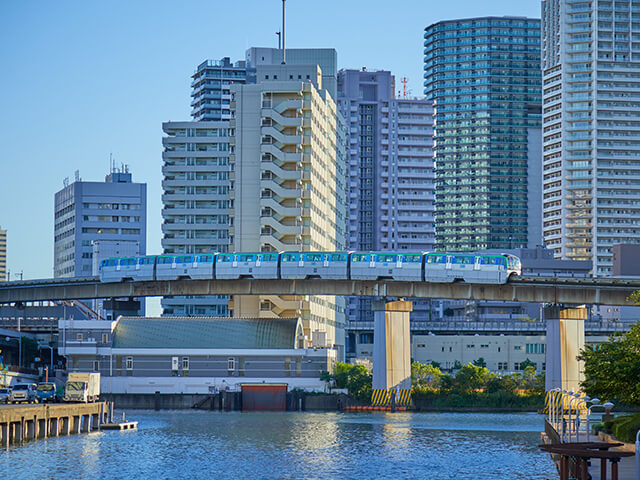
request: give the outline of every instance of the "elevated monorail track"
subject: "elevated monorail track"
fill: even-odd
[[[385,280],[266,279],[200,280],[189,279],[156,281],[125,281],[118,283],[101,283],[97,277],[70,279],[46,279],[0,283],[0,303],[8,303],[55,300],[193,295],[330,295],[408,298],[439,298],[469,300],[494,300],[575,305],[587,304],[598,305],[632,305],[630,298],[631,293],[640,289],[640,279],[590,278],[512,277],[506,284],[412,282]]]

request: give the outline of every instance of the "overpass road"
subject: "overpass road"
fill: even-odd
[[[254,279],[214,280],[128,281],[117,283],[101,283],[97,277],[75,279],[49,279],[0,283],[0,303],[105,298],[194,295],[326,295],[410,298],[440,298],[470,300],[494,300],[579,305],[583,304],[604,305],[634,305],[629,297],[633,291],[640,290],[640,279],[517,277],[502,285],[486,284],[409,282],[385,280],[380,281],[307,279],[303,280]]]

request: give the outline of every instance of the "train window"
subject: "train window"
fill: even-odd
[[[136,259],[132,258],[125,258],[120,260],[120,265],[123,266],[135,265],[136,261]]]
[[[364,262],[369,260],[369,254],[358,254],[356,253],[351,255],[352,262]]]
[[[173,257],[159,257],[157,263],[160,264],[169,264],[173,263]]]
[[[274,254],[271,253],[267,254],[262,254],[262,261],[268,262],[272,262],[277,261],[277,254]]]
[[[217,262],[231,262],[232,260],[232,255],[226,254],[219,254],[216,256]]]
[[[379,254],[375,257],[376,262],[395,262],[396,260],[396,255],[386,254]]]
[[[431,264],[435,263],[439,263],[443,264],[446,263],[446,257],[443,255],[428,255],[427,259],[427,263],[431,263]]]
[[[108,260],[104,260],[103,263],[106,266],[116,266],[117,262],[117,259],[106,259]]]
[[[345,261],[347,256],[347,255],[343,253],[341,254],[331,254],[330,256],[330,260],[333,261]]]
[[[298,259],[298,254],[292,253],[287,253],[282,255],[282,261],[297,261]]]
[[[304,258],[305,261],[322,261],[323,259],[323,254],[319,253],[307,253],[309,254],[305,254],[303,258]]]
[[[245,262],[250,261],[254,261],[254,255],[252,254],[240,254],[242,255],[238,255],[238,261]]]
[[[201,255],[197,257],[197,261],[201,263],[212,263],[213,259],[213,256],[211,255]]]
[[[421,255],[404,255],[403,257],[403,261],[409,263],[419,263],[421,260]]]
[[[153,264],[154,258],[155,257],[140,257],[138,260],[138,264],[141,265],[149,265]]]
[[[457,264],[473,264],[474,262],[474,257],[468,256],[463,256],[457,255],[453,257],[452,262],[452,263]]]

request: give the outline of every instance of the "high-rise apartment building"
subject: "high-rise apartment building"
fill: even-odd
[[[388,250],[425,251],[433,249],[434,243],[432,130],[433,116],[432,102],[424,99],[394,99],[395,80],[389,71],[370,71],[363,70],[341,70],[338,74],[338,107],[348,125],[347,173],[348,197],[347,233],[349,249],[364,251]],[[373,321],[370,298],[349,298],[347,314],[349,322]],[[415,304],[412,320],[426,315],[428,302],[421,301]]]
[[[542,5],[543,31],[543,82],[544,171],[543,192],[544,240],[558,258],[592,261],[594,275],[611,275],[613,266],[613,245],[620,243],[640,243],[640,0],[603,1],[543,0]]]
[[[11,280],[7,277],[7,231],[0,228],[0,281],[7,281]]]
[[[424,35],[424,93],[434,103],[435,115],[434,134],[436,237],[437,248],[449,251],[470,251],[491,248],[511,248],[536,245],[541,243],[541,130],[540,20],[515,17],[487,17],[438,22],[426,28]]]
[[[246,61],[231,62],[229,57],[224,57],[219,60],[207,60],[198,65],[196,71],[192,76],[192,99],[191,104],[193,121],[212,121],[227,120],[231,118],[229,106],[231,97],[230,85],[237,83],[245,83],[247,79]]]
[[[92,255],[93,251],[92,242],[97,240],[138,242],[140,254],[146,254],[146,184],[132,182],[132,176],[125,167],[122,171],[113,171],[107,175],[104,182],[86,182],[78,179],[55,194],[54,231],[54,278],[84,277],[91,276],[93,271]]]
[[[345,127],[332,97],[323,87],[323,73],[318,65],[287,65],[260,65],[256,67],[256,85],[232,85],[230,153],[231,186],[230,233],[232,249],[244,252],[267,251],[339,251],[345,249]],[[276,296],[244,297],[236,296],[233,300],[233,315],[240,317],[302,317],[305,336],[316,346],[337,346],[340,350],[344,343],[344,303],[341,298],[330,296],[282,297]]]
[[[163,168],[163,206],[162,245],[164,253],[203,253],[226,252],[229,248],[229,121],[200,121],[196,122],[168,122],[163,124],[164,137]],[[226,316],[228,312],[228,296],[196,296],[191,298],[179,297],[164,298],[162,303],[165,314],[183,316]]]

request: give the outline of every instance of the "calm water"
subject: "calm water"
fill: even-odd
[[[126,418],[139,421],[139,431],[101,432],[44,440],[0,452],[5,473],[11,472],[10,478],[43,479],[141,479],[314,478],[368,478],[485,479],[557,479],[556,470],[549,457],[537,449],[543,424],[542,416],[534,414],[495,414],[401,413],[390,414],[294,413],[230,413],[187,411],[170,411],[158,412],[129,410]]]

